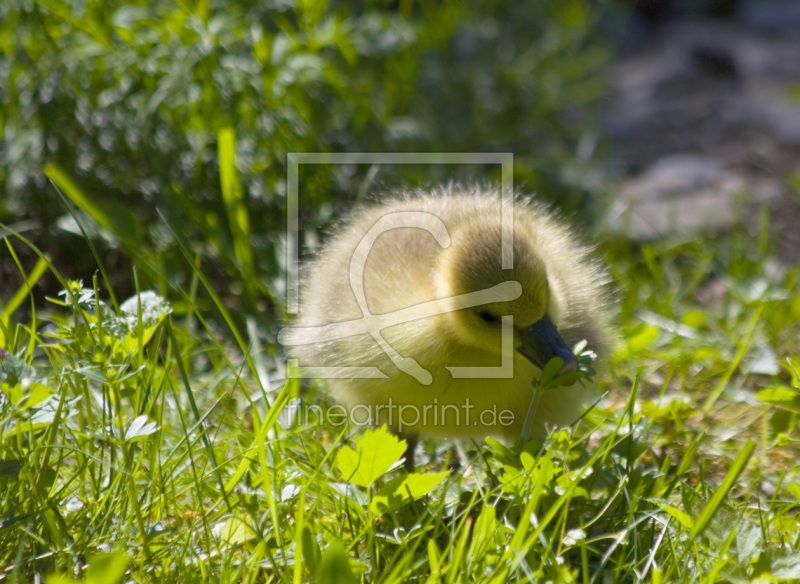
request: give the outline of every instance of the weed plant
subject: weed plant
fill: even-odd
[[[800,469],[798,462],[800,401],[800,294],[797,269],[784,266],[773,257],[766,221],[755,238],[741,227],[719,238],[665,240],[637,246],[622,238],[607,238],[600,249],[609,262],[616,289],[616,348],[607,371],[597,376],[606,394],[577,426],[554,431],[544,443],[531,442],[516,450],[491,439],[481,444],[426,442],[414,474],[402,470],[403,443],[384,429],[353,430],[289,405],[324,405],[316,390],[286,380],[279,352],[253,322],[239,331],[203,270],[187,257],[194,281],[169,302],[156,292],[143,290],[128,299],[117,299],[99,274],[87,283],[62,279],[63,292],[42,308],[33,290],[45,270],[62,277],[42,254],[34,267],[16,263],[26,283],[2,309],[0,369],[0,580],[60,582],[305,582],[775,582],[800,580]],[[19,248],[37,249],[20,235],[4,238],[4,252],[16,259]],[[208,318],[207,306],[215,304],[219,317]]]

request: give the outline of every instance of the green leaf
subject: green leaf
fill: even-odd
[[[20,404],[25,408],[30,408],[38,405],[55,395],[55,392],[47,386],[37,382],[33,382],[28,387],[28,393],[24,396],[24,403]]]
[[[695,329],[700,329],[705,324],[706,320],[706,316],[704,312],[697,310],[691,310],[686,312],[681,319],[681,323]]]
[[[299,11],[303,18],[306,30],[315,26],[324,16],[328,8],[328,0],[299,0],[297,4]]]
[[[695,524],[693,518],[687,513],[678,508],[673,506],[669,502],[656,499],[648,499],[650,500],[675,519],[685,528],[690,530],[694,528]]]
[[[45,258],[40,257],[32,271],[25,276],[25,280],[24,284],[20,286],[11,299],[10,298],[0,310],[0,346],[6,345],[7,340],[3,331],[8,328],[11,316],[29,295],[34,286],[48,268],[48,262]],[[4,353],[0,351],[0,359]]]
[[[19,357],[7,351],[4,359],[0,360],[0,383],[13,387],[32,380],[35,376],[35,370]],[[12,404],[17,402],[12,399]]]
[[[21,461],[14,459],[6,460],[8,459],[0,459],[0,477],[9,477],[16,478],[19,474],[21,470]]]
[[[652,325],[642,323],[635,327],[627,341],[627,349],[629,354],[633,355],[640,352],[653,343],[659,335],[659,329]]]
[[[385,426],[377,429],[367,429],[362,439],[356,439],[356,450],[344,445],[337,457],[337,463],[341,473],[348,482],[364,487],[368,487],[387,472],[400,458],[406,452],[406,443],[388,432]]]
[[[800,393],[790,387],[778,385],[766,388],[758,392],[756,396],[759,400],[782,407],[782,408],[796,413],[800,413]]]
[[[733,462],[720,487],[715,490],[713,495],[700,513],[692,531],[692,537],[695,537],[703,531],[720,506],[724,498],[732,488],[741,473],[746,467],[755,448],[755,443],[752,439],[748,439],[745,443],[736,459]]]
[[[537,459],[534,453],[528,451],[528,450],[524,450],[520,453],[519,460],[523,469],[528,472],[532,472],[535,468]]]
[[[770,567],[771,576],[778,581],[797,581],[800,577],[800,552],[794,551],[773,558]]]
[[[125,438],[126,442],[131,442],[142,441],[149,435],[155,433],[158,429],[158,425],[154,422],[148,422],[148,417],[144,415],[141,415],[132,420],[125,431]]]
[[[550,359],[541,372],[539,379],[540,386],[544,388],[547,387],[563,366],[563,360],[559,357],[555,357]]]
[[[406,495],[412,499],[418,499],[428,494],[437,486],[449,475],[449,471],[435,473],[413,473],[406,475],[398,491]]]
[[[319,568],[319,573],[316,579],[317,582],[328,584],[357,584],[357,580],[352,570],[342,542],[338,539],[334,539],[325,551],[322,557]]]
[[[89,567],[86,580],[87,584],[112,584],[119,581],[124,575],[130,559],[124,552],[112,552],[103,554],[91,555],[88,558]]]
[[[448,476],[449,472],[442,472],[429,474],[413,473],[396,478],[386,484],[373,499],[370,507],[373,512],[378,514],[387,512],[395,509],[409,501],[418,499],[428,494]]]
[[[121,204],[99,203],[91,197],[61,168],[54,164],[46,164],[43,169],[47,177],[80,209],[100,225],[108,229],[126,245],[134,246],[138,238],[136,227],[139,223],[129,207]]]
[[[800,484],[794,483],[785,483],[784,486],[789,493],[790,493],[800,502]]]
[[[354,488],[350,483],[330,482],[326,485],[337,497],[343,500],[347,500],[352,503],[352,509],[362,517],[366,516],[365,512],[369,502],[369,498],[366,492],[360,489]]]
[[[470,557],[479,557],[488,551],[493,545],[493,540],[497,532],[496,511],[494,506],[488,504],[484,504],[478,517],[474,525],[472,540],[469,552]]]
[[[576,477],[572,473],[566,472],[556,478],[557,492],[558,493],[566,492],[572,484],[572,483],[576,481]],[[589,499],[590,495],[582,486],[574,486],[571,491],[573,498],[583,497],[584,498]]]
[[[15,423],[4,429],[0,438],[5,439],[13,435],[24,434],[37,431],[53,423],[61,396],[53,395],[42,403],[41,407],[32,408],[32,416],[28,419]],[[83,399],[79,396],[74,398],[68,399],[64,403],[61,414],[63,418],[74,416],[75,412],[71,407]]]
[[[515,466],[504,466],[500,477],[501,489],[506,492],[512,493],[518,496],[526,496],[532,493],[532,489],[541,491],[549,487],[556,473],[550,453],[545,451],[542,456],[535,458],[528,451],[523,451],[520,456],[524,471]]]
[[[757,526],[746,522],[741,522],[735,535],[736,541],[737,558],[740,565],[749,565],[751,561],[758,558],[763,549],[761,531]],[[728,532],[735,527],[731,526],[727,530]]]
[[[103,554],[89,555],[88,560],[89,566],[86,573],[85,579],[78,579],[65,575],[50,574],[45,581],[49,583],[60,584],[71,584],[75,582],[82,582],[85,584],[114,584],[120,581],[125,574],[127,567],[130,562],[130,558],[125,554],[121,552],[113,552]]]
[[[798,414],[786,409],[778,409],[769,417],[768,424],[768,435],[770,439],[780,439],[780,435],[785,435],[793,431],[797,426],[797,422]]]
[[[255,532],[241,518],[237,517],[231,516],[224,523],[220,532],[220,539],[231,545],[241,544],[255,537]]]
[[[321,558],[321,552],[317,541],[308,525],[303,527],[302,536],[302,553],[304,561],[313,575],[315,576],[320,566]]]
[[[251,241],[252,237],[249,216],[243,188],[236,164],[236,136],[233,128],[223,128],[218,133],[218,148],[222,197],[228,218],[235,256],[242,276],[242,283],[249,298],[253,299],[255,295],[254,281],[252,276],[255,272]]]
[[[488,437],[484,440],[490,447],[495,454],[496,457],[499,462],[505,465],[513,465],[517,463],[517,458],[512,450],[495,438]]]
[[[35,382],[26,385],[28,386],[23,391],[23,385],[19,383],[13,386],[10,386],[4,383],[0,383],[0,389],[8,398],[11,403],[22,410],[26,410],[32,408],[50,398],[54,393],[50,388],[40,383]]]
[[[427,544],[428,560],[430,567],[431,575],[436,576],[440,575],[441,569],[441,555],[434,540],[436,538],[429,538]]]
[[[117,342],[113,343],[115,352],[125,355],[147,344],[155,333],[159,324],[171,313],[172,309],[165,299],[153,291],[144,291],[123,302],[120,308],[122,314],[118,316],[111,316],[104,324],[107,330],[113,335]],[[139,314],[141,307],[141,319]]]

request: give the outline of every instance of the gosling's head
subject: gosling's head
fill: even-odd
[[[514,349],[541,369],[552,357],[560,357],[563,362],[561,373],[574,370],[577,365],[576,357],[557,330],[564,301],[556,284],[549,279],[546,259],[543,255],[542,245],[535,233],[526,229],[517,229],[513,239],[513,269],[502,270],[502,229],[499,222],[489,224],[485,221],[467,222],[453,234],[451,247],[443,250],[438,268],[445,296],[454,297],[488,289],[505,282],[517,282],[514,299],[490,302],[471,307],[451,310],[447,315],[454,335],[464,344],[500,354],[503,316],[513,316]]]

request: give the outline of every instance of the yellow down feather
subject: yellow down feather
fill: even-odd
[[[299,317],[279,338],[300,366],[320,375],[329,393],[348,408],[356,423],[384,423],[408,436],[500,437],[511,441],[520,435],[533,393],[533,382],[548,357],[565,356],[565,368],[574,367],[563,347],[586,339],[589,348],[602,357],[607,348],[607,312],[604,273],[561,221],[531,199],[516,197],[513,202],[513,226],[503,221],[500,191],[480,188],[443,187],[432,191],[404,193],[352,214],[335,232],[313,262],[303,268]],[[531,427],[531,437],[544,437],[548,429],[571,424],[579,418],[592,392],[580,383],[544,392]],[[355,368],[367,378],[353,378],[352,371],[340,368]],[[507,263],[512,268],[503,270],[504,249]]]

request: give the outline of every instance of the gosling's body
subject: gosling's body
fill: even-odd
[[[521,353],[521,331],[537,322],[551,321],[570,347],[585,338],[590,349],[602,356],[606,349],[607,327],[603,274],[564,227],[540,206],[518,197],[513,204],[513,269],[502,270],[502,224],[499,192],[448,187],[427,194],[412,193],[375,205],[353,215],[302,274],[300,314],[293,326],[305,330],[305,343],[287,347],[302,367],[371,367],[381,371],[386,378],[331,378],[323,380],[332,396],[347,405],[355,422],[385,423],[407,435],[481,437],[489,435],[512,440],[521,434],[539,367]],[[532,437],[545,437],[548,428],[572,424],[580,416],[589,396],[586,388],[578,384],[544,393],[531,429]],[[491,377],[456,378],[448,367],[501,367],[502,316],[513,315],[513,343],[503,372],[485,370],[475,373]],[[364,300],[371,315],[385,315],[413,307],[420,309],[400,314],[422,317],[384,327],[378,337],[367,334],[358,298],[362,281]],[[518,297],[465,308],[456,300],[471,292],[488,289],[518,281]],[[384,231],[369,245],[361,243],[379,221],[391,227],[390,215],[404,225],[419,219],[424,227],[399,227]],[[312,328],[341,322],[336,334],[360,334],[330,340]],[[353,273],[352,258],[367,250],[362,273]],[[444,225],[450,238],[438,241],[431,232]],[[398,368],[399,358],[412,358],[415,363]],[[444,306],[449,310],[430,316],[434,312]]]

